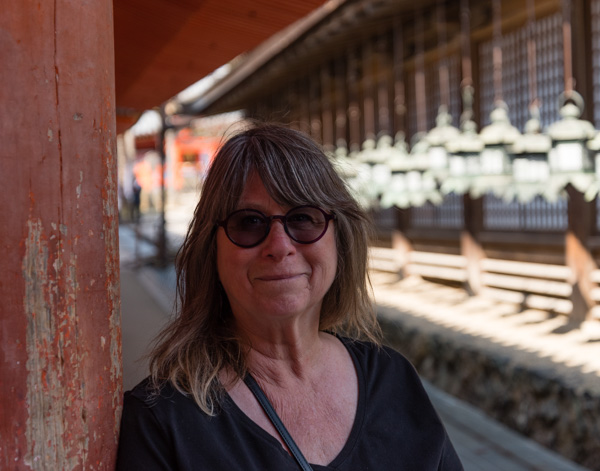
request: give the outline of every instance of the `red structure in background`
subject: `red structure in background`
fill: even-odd
[[[195,135],[191,129],[185,128],[178,132],[174,142],[172,155],[168,157],[173,159],[173,175],[167,173],[166,178],[167,186],[177,191],[195,190],[199,180],[205,173],[219,147],[222,138],[215,136],[203,136]]]
[[[120,179],[122,200],[121,213],[123,220],[135,219],[134,214],[149,212],[160,212],[162,208],[161,194],[164,186],[171,196],[181,192],[197,192],[201,181],[211,162],[221,142],[221,138],[217,136],[197,135],[189,128],[185,128],[178,131],[167,145],[166,162],[163,168],[155,136],[138,136],[135,140],[135,153],[130,161],[122,167],[123,174]],[[139,187],[137,192],[133,191],[135,186]],[[134,210],[131,205],[137,205]],[[137,204],[133,202],[137,197]]]

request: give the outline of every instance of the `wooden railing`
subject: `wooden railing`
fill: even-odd
[[[572,293],[572,288],[568,280],[572,278],[571,270],[565,266],[524,262],[520,262],[492,259],[483,259],[481,263],[482,286],[480,293],[485,296],[516,303],[529,308],[540,309],[565,314],[570,314],[573,307],[572,303],[569,299]]]
[[[565,209],[568,226],[564,231],[520,230],[507,231],[489,230],[484,227],[485,208],[481,200],[472,200],[466,195],[464,199],[464,225],[460,229],[435,226],[427,228],[415,227],[411,220],[411,209],[398,211],[392,227],[380,228],[378,240],[371,249],[370,264],[372,269],[396,273],[400,276],[417,276],[462,287],[472,294],[495,298],[514,303],[526,308],[538,309],[570,316],[573,323],[594,319],[600,320],[600,240],[596,219],[596,202],[586,202],[581,195],[569,187],[568,205]],[[386,222],[391,219],[387,213]]]

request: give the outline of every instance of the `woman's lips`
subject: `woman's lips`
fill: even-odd
[[[277,274],[275,275],[265,275],[257,277],[258,280],[265,281],[276,281],[292,279],[301,276],[300,274]]]

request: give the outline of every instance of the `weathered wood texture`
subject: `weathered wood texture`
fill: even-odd
[[[113,470],[121,405],[121,355],[118,248],[118,233],[112,0],[87,1],[63,0],[34,2],[25,0],[4,3],[0,23],[0,103],[0,126],[3,136],[0,158],[2,209],[0,213],[0,241],[3,260],[0,275],[0,297],[3,306],[0,328],[0,469]]]

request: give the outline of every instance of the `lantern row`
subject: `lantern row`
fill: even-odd
[[[556,200],[570,183],[590,201],[594,200],[600,189],[600,134],[590,122],[580,119],[583,109],[583,99],[576,91],[559,96],[560,119],[542,132],[538,108],[530,107],[530,117],[522,134],[510,123],[506,103],[498,101],[490,115],[491,123],[479,132],[472,118],[472,89],[466,86],[463,90],[463,108],[460,129],[452,126],[452,118],[445,107],[440,107],[434,128],[427,133],[415,136],[410,152],[402,132],[393,137],[384,134],[377,140],[367,139],[359,152],[349,154],[344,146],[338,147],[332,156],[340,172],[364,206],[381,208],[421,206],[426,203],[440,204],[446,194],[469,194],[476,199],[489,192],[508,202],[513,201],[527,202],[539,195],[550,201]]]

